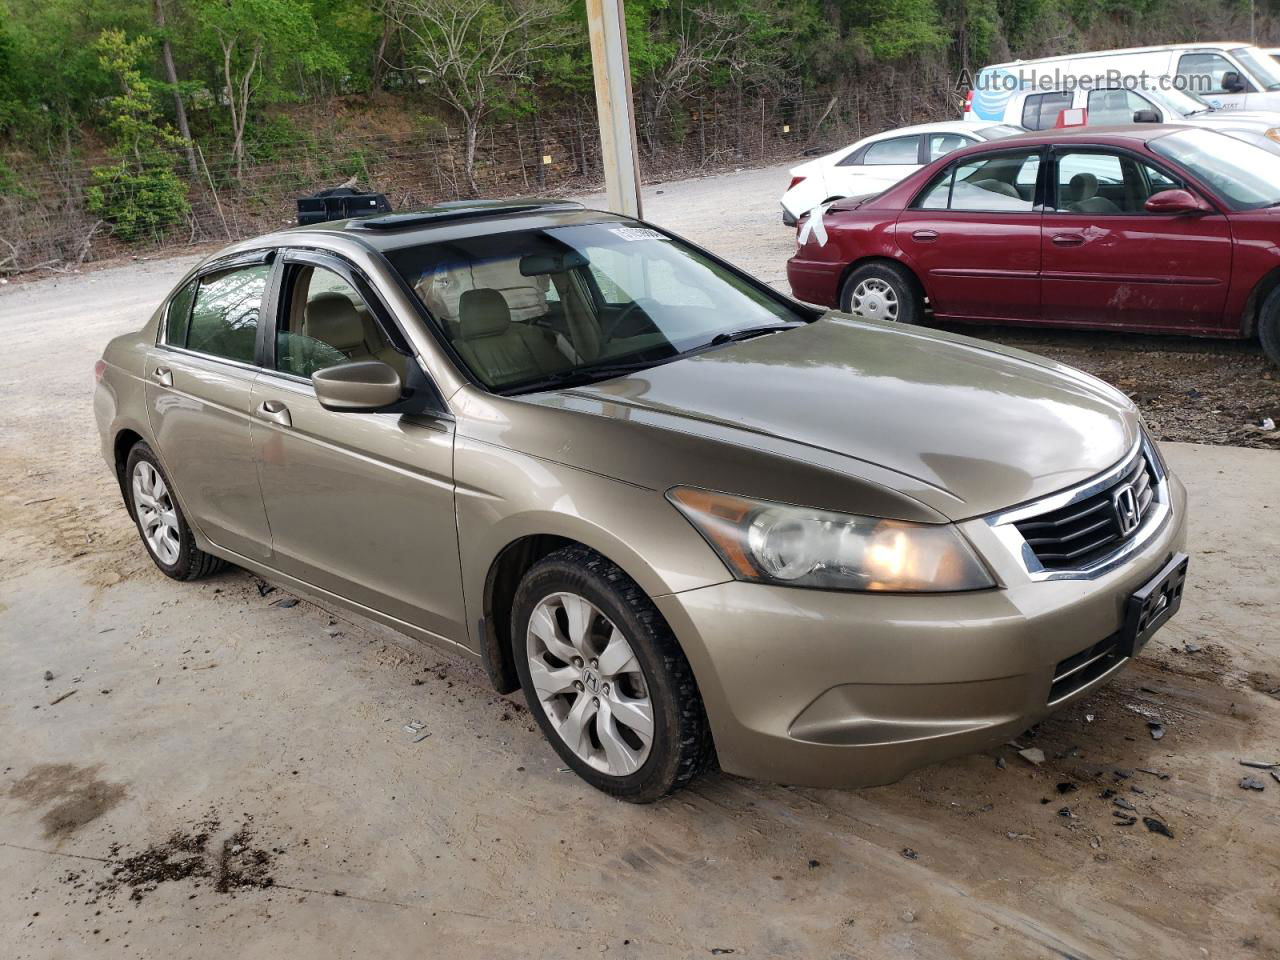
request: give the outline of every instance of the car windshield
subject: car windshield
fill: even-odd
[[[1274,59],[1255,47],[1241,47],[1231,51],[1247,68],[1252,76],[1268,91],[1280,90],[1280,66]]]
[[[1212,188],[1228,205],[1237,210],[1256,209],[1280,204],[1280,156],[1241,140],[1202,129],[1187,129],[1176,133],[1156,138],[1148,144],[1153,151],[1183,167]]]
[[[657,230],[633,222],[609,221],[474,236],[390,251],[387,259],[415,291],[474,378],[495,392],[516,393],[599,380],[663,362],[719,343],[807,321],[810,317],[737,272]]]
[[[1210,103],[1192,92],[1172,87],[1168,89],[1142,89],[1142,95],[1166,107],[1170,112],[1183,117],[1211,111],[1215,109]]]
[[[980,137],[986,140],[996,140],[1026,133],[1027,131],[1019,127],[1001,124],[982,128],[977,132]]]

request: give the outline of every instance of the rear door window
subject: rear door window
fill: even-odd
[[[254,363],[258,324],[271,266],[267,264],[255,264],[207,274],[200,278],[195,294],[185,344],[173,344],[215,357],[246,363]]]
[[[1069,90],[1049,93],[1028,95],[1024,101],[1022,117],[1022,126],[1029,130],[1041,130],[1054,127],[1061,112],[1072,107],[1073,95]]]
[[[888,139],[871,144],[863,153],[862,160],[863,165],[914,165],[919,163],[919,136],[912,136]]]
[[[1040,163],[1040,152],[1020,152],[973,159],[953,164],[928,186],[913,205],[918,209],[1010,213],[1028,213],[1033,211],[1036,185]]]

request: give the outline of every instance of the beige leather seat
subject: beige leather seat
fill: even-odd
[[[350,360],[378,360],[392,366],[403,378],[405,374],[405,357],[387,342],[373,318],[359,310],[346,295],[338,292],[323,292],[307,301],[305,312],[305,334],[335,348]]]
[[[1093,173],[1082,172],[1074,175],[1069,182],[1067,193],[1068,197],[1067,209],[1072,212],[1080,212],[1106,214],[1117,214],[1122,211],[1115,203],[1108,199],[1097,195],[1098,187],[1097,177]]]
[[[518,258],[509,258],[473,263],[468,262],[441,266],[423,275],[415,285],[416,291],[431,314],[444,324],[454,338],[458,335],[460,300],[467,291],[475,289],[493,289],[504,295],[513,321],[524,322],[546,315],[548,311],[547,298],[550,282],[547,276],[527,277],[520,274]]]
[[[462,358],[482,379],[495,387],[551,374],[567,368],[570,362],[556,347],[549,334],[541,329],[513,321],[512,312],[502,293],[492,288],[466,290],[459,298],[459,332],[453,343]]]

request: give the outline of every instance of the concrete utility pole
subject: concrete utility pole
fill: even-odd
[[[586,0],[593,68],[608,205],[612,211],[634,217],[641,217],[640,185],[634,111],[622,0]]]

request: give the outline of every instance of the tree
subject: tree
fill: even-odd
[[[87,200],[88,209],[112,223],[118,235],[128,241],[157,236],[163,229],[182,219],[189,211],[185,184],[174,174],[174,149],[182,144],[181,138],[161,119],[155,103],[154,83],[145,77],[140,65],[148,60],[151,45],[148,37],[129,39],[122,29],[105,30],[93,46],[101,65],[118,82],[118,92],[108,100],[105,111],[106,127],[113,139],[111,150],[116,162],[94,168]]]
[[[252,108],[260,102],[301,99],[305,91],[289,85],[289,78],[338,72],[342,66],[340,58],[322,37],[310,6],[303,0],[193,0],[192,9],[197,29],[197,38],[216,65],[222,88],[222,102],[228,111],[232,141],[231,154],[238,180],[243,176],[246,130]]]
[[[178,130],[183,140],[190,173],[193,179],[198,176],[198,171],[188,118],[172,52],[172,47],[166,27],[165,0],[154,0],[154,14],[156,27],[160,34],[162,59],[166,80],[171,88],[175,106],[175,116],[178,126]]]
[[[406,36],[406,69],[429,87],[429,92],[457,112],[464,124],[465,144],[464,172],[472,195],[479,194],[474,171],[477,134],[482,122],[500,105],[510,98],[514,83],[528,79],[526,67],[529,57],[548,53],[564,45],[569,35],[560,22],[564,9],[562,0],[473,0],[466,4],[453,0],[395,0],[389,12]]]

